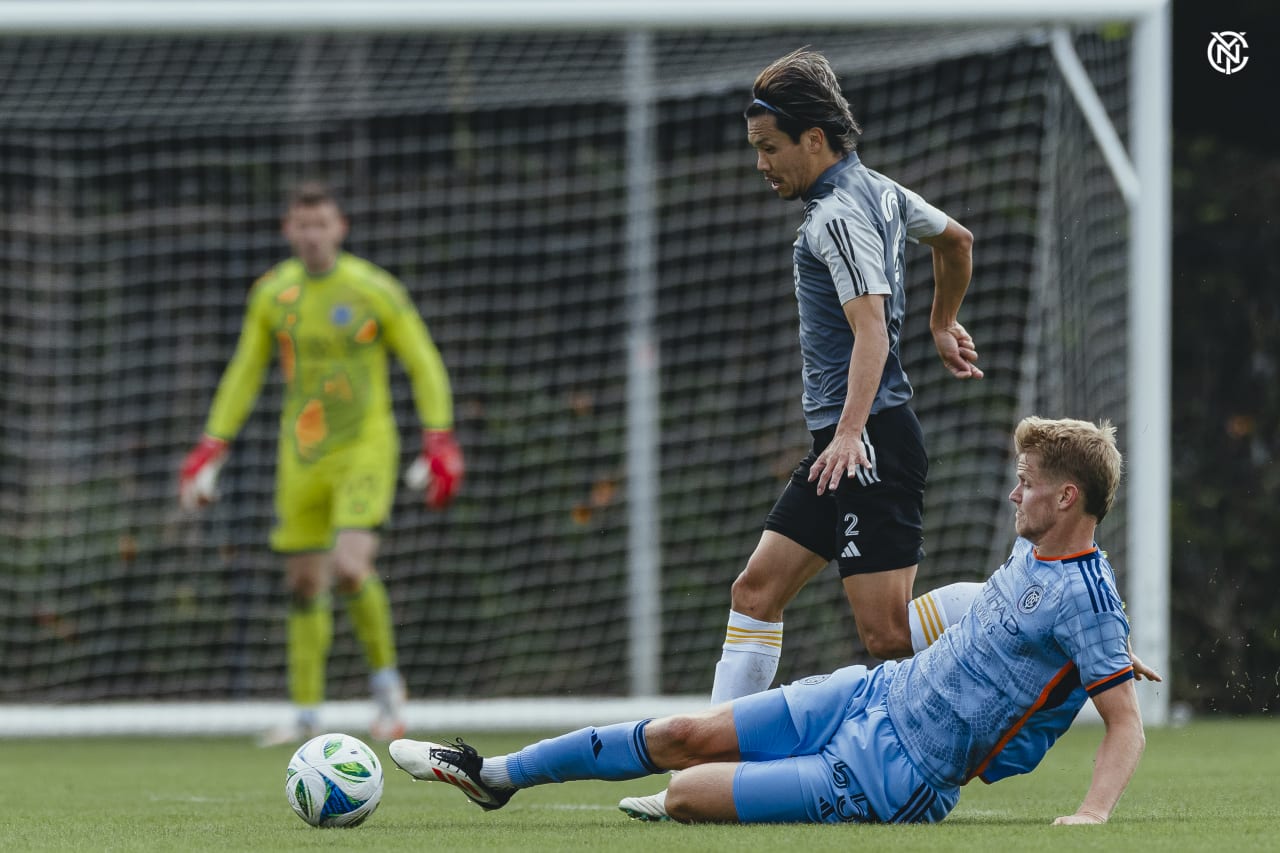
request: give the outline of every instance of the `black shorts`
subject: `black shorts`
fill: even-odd
[[[915,414],[906,404],[870,416],[863,441],[873,469],[858,469],[854,476],[845,478],[834,493],[816,494],[816,482],[807,481],[812,465],[834,436],[835,426],[813,432],[813,449],[800,463],[766,520],[765,529],[779,533],[823,557],[837,560],[841,577],[892,570],[917,565],[923,557],[923,497],[928,465],[921,428]]]

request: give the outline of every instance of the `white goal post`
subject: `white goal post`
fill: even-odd
[[[1124,566],[1135,654],[1169,678],[1170,650],[1169,581],[1171,110],[1170,0],[973,0],[964,4],[942,0],[814,0],[793,6],[770,0],[607,0],[598,3],[567,0],[468,0],[464,2],[289,0],[157,0],[11,0],[0,5],[0,38],[302,33],[627,32],[624,76],[626,172],[624,189],[626,352],[625,437],[628,693],[627,697],[553,699],[495,709],[495,700],[448,702],[458,721],[496,719],[520,710],[554,721],[573,721],[597,711],[616,719],[697,705],[687,692],[663,698],[663,555],[660,396],[662,319],[655,303],[661,262],[654,199],[660,179],[654,143],[654,34],[699,30],[929,26],[1011,26],[1039,32],[1128,208],[1127,395],[1122,448],[1126,454],[1127,519]],[[122,712],[91,702],[56,706],[0,701],[0,736],[58,733],[186,730],[194,718],[205,731],[249,729],[242,704],[205,704],[207,713],[175,721],[174,705],[144,703]],[[1074,29],[1113,24],[1130,26],[1127,126],[1115,126],[1071,42]],[[1152,725],[1168,721],[1168,679],[1164,685],[1139,684],[1144,717]],[[411,711],[411,722],[439,722],[446,707],[419,703]],[[713,659],[706,662],[708,693]],[[742,172],[750,172],[745,152]]]

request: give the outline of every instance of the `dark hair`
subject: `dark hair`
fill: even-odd
[[[856,140],[862,129],[853,117],[850,105],[842,93],[838,80],[827,59],[822,54],[804,47],[776,60],[758,74],[752,88],[753,101],[744,112],[746,119],[772,112],[779,128],[796,143],[805,130],[816,127],[823,130],[829,147],[836,153],[845,154],[856,149]]]
[[[306,181],[297,185],[289,195],[288,205],[289,209],[299,206],[306,207],[312,207],[328,203],[332,204],[341,211],[341,206],[333,192],[327,184],[319,181]]]

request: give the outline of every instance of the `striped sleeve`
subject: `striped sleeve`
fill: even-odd
[[[1100,678],[1084,687],[1091,697],[1099,695],[1109,689],[1134,678],[1133,666],[1129,665],[1114,674]]]
[[[885,271],[885,248],[881,230],[877,228],[866,211],[848,203],[838,194],[822,200],[814,209],[808,227],[809,248],[825,262],[842,304],[865,294],[889,294],[891,290]]]
[[[1081,682],[1091,696],[1097,695],[1134,677],[1128,650],[1129,626],[1115,588],[1115,579],[1110,567],[1097,552],[1079,558],[1063,561],[1064,593],[1055,630],[1057,640],[1072,658],[1079,670]]]

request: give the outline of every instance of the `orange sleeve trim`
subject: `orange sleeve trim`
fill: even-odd
[[[1036,700],[991,750],[976,769],[969,774],[966,782],[983,773],[996,755],[1012,740],[1025,724],[1028,719],[1043,706],[1054,689],[1075,667],[1074,663],[1070,662],[1060,669],[1046,685]]]
[[[1037,560],[1049,562],[1052,561],[1059,561],[1072,559],[1093,553],[1099,550],[1096,545],[1089,548],[1075,553],[1057,556],[1045,556],[1040,554],[1033,547],[1033,553]]]
[[[1111,675],[1096,681],[1086,686],[1085,690],[1092,695],[1096,689],[1108,683],[1132,674],[1133,670],[1133,666],[1129,666]]]

